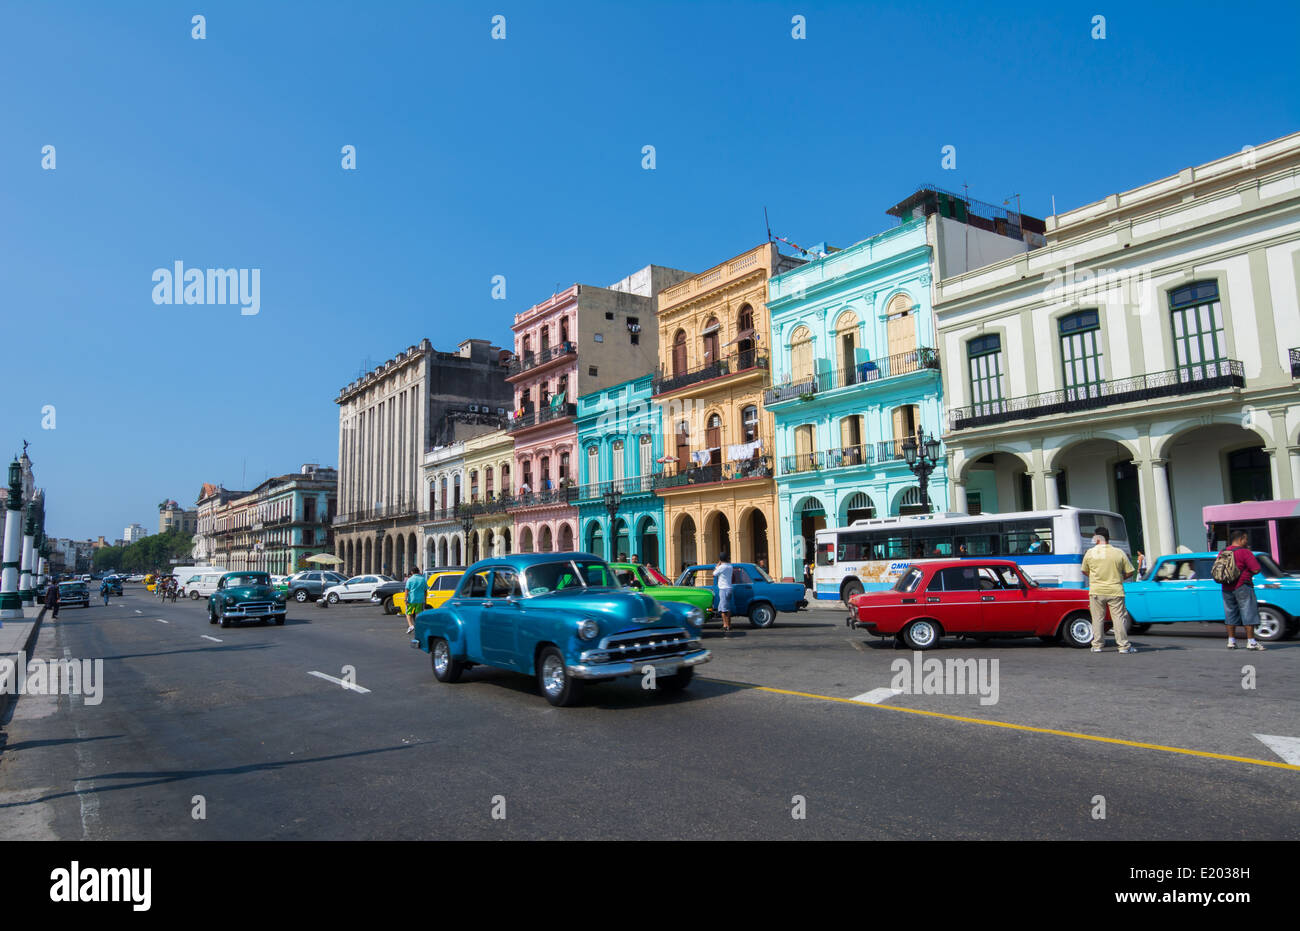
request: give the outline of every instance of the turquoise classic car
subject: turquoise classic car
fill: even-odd
[[[246,620],[271,621],[278,625],[284,625],[286,616],[286,597],[273,586],[270,575],[261,571],[237,571],[223,574],[218,583],[217,589],[209,596],[208,605],[209,622],[214,624],[219,622],[222,627],[228,627],[232,622]]]
[[[1131,630],[1138,633],[1148,630],[1151,625],[1189,621],[1219,623],[1225,619],[1221,585],[1211,578],[1211,569],[1217,553],[1213,552],[1167,554],[1157,559],[1142,579],[1124,584],[1126,608],[1132,619]],[[1270,641],[1279,640],[1295,633],[1300,615],[1300,579],[1283,572],[1266,552],[1254,551],[1263,571],[1253,579],[1260,612],[1260,622],[1255,632],[1258,639]]]
[[[710,651],[700,646],[703,612],[688,605],[665,602],[622,588],[613,569],[597,556],[577,552],[519,554],[477,562],[466,571],[454,593],[442,606],[417,615],[411,646],[430,653],[434,677],[444,683],[458,682],[464,671],[476,665],[488,665],[535,676],[542,694],[556,707],[577,704],[585,682],[639,675],[658,692],[678,692],[691,682],[695,667],[712,659]]]

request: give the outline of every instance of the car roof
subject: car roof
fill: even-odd
[[[1008,567],[1019,568],[1014,560],[995,558],[986,558],[977,556],[960,559],[927,560],[919,564],[916,568],[927,569],[939,569],[957,567],[977,566]]]
[[[594,560],[604,562],[603,557],[588,553],[573,551],[565,552],[535,553],[517,553],[495,558],[483,559],[463,571],[470,572],[493,566],[505,565],[514,568],[525,568],[536,565],[572,559]]]
[[[1157,558],[1157,561],[1176,559],[1190,559],[1207,558],[1212,559],[1218,556],[1219,551],[1205,551],[1203,552],[1184,552],[1165,554]],[[1267,556],[1271,558],[1271,554],[1266,551],[1260,550],[1251,550],[1256,556],[1260,555]]]

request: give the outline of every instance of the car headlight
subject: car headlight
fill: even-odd
[[[702,627],[704,620],[703,612],[699,608],[693,607],[686,612],[686,620],[692,625],[698,627]]]
[[[585,619],[579,623],[578,631],[581,638],[587,640],[595,639],[599,634],[599,625],[594,619]]]

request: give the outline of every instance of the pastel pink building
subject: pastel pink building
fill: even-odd
[[[607,288],[576,284],[515,316],[515,357],[509,366],[507,379],[515,391],[515,406],[507,429],[514,439],[516,493],[510,511],[513,521],[517,552],[573,551],[578,539],[578,513],[576,505],[576,404],[578,397],[653,371],[658,362],[656,308],[659,291],[691,276],[688,272],[652,265]]]

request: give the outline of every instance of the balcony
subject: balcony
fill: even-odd
[[[623,496],[651,493],[654,487],[654,475],[640,475],[611,481],[587,483],[577,487],[576,501],[586,503],[603,501],[605,492],[612,487],[620,492]]]
[[[552,404],[548,403],[539,410],[529,410],[508,423],[507,432],[512,433],[545,423],[574,417],[577,413],[577,405],[573,403]]]
[[[875,461],[880,463],[901,460],[905,460],[904,446],[908,441],[916,442],[916,436],[906,436],[902,437],[878,441],[876,444]]]
[[[787,475],[868,465],[875,461],[875,450],[871,444],[863,444],[855,446],[842,447],[829,450],[782,456],[781,467],[781,475]]]
[[[1293,378],[1300,378],[1300,348],[1290,348],[1289,355],[1291,374]]]
[[[572,341],[567,341],[558,345],[543,349],[535,353],[529,352],[510,361],[507,368],[507,380],[532,370],[542,367],[558,359],[576,354],[576,343]]]
[[[857,385],[868,384],[914,373],[941,370],[937,349],[919,348],[878,359],[862,362],[852,367],[824,371],[790,380],[768,389],[763,397],[766,406],[797,398],[807,399],[816,393]]]
[[[1015,398],[1001,399],[949,410],[949,428],[954,431],[1004,423],[1009,421],[1078,413],[1120,405],[1202,393],[1226,389],[1239,389],[1245,386],[1243,364],[1236,360],[1224,359],[1116,381],[1106,381]]]
[[[653,488],[658,489],[668,489],[722,482],[745,481],[773,476],[772,456],[766,455],[724,464],[720,463],[692,467],[672,474],[658,473],[653,476]]]
[[[769,359],[767,355],[757,350],[748,350],[678,374],[655,377],[652,383],[652,395],[659,395],[677,391],[692,385],[728,376],[754,371],[766,372],[769,368]]]
[[[578,490],[576,485],[569,485],[564,487],[560,487],[521,494],[510,500],[505,509],[514,510],[537,506],[574,505],[578,497]]]

